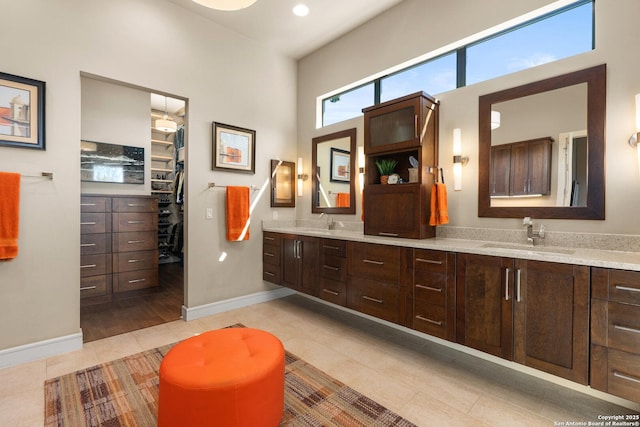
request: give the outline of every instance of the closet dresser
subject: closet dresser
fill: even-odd
[[[107,302],[156,290],[158,285],[158,252],[157,248],[158,206],[157,196],[99,195],[82,195],[81,200],[81,243],[80,283],[81,305],[87,305]]]

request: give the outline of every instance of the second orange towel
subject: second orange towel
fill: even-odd
[[[0,172],[0,260],[9,260],[15,258],[18,252],[19,209],[20,181],[20,174],[4,172]]]
[[[228,186],[226,193],[226,236],[228,241],[236,241],[249,240],[250,235],[249,231],[250,213],[250,187]]]
[[[434,226],[448,224],[448,207],[447,190],[445,184],[441,183],[435,183],[432,188],[431,195],[430,218],[429,225]]]

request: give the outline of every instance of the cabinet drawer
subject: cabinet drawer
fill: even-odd
[[[158,218],[157,214],[151,213],[112,213],[113,225],[113,233],[123,232],[144,231],[155,231],[158,227]]]
[[[265,264],[280,265],[281,252],[279,246],[268,244],[263,244],[263,263]]]
[[[340,240],[326,239],[322,239],[322,254],[326,256],[346,257],[346,241]]]
[[[385,320],[397,323],[399,322],[399,292],[396,286],[357,277],[351,277],[347,287],[347,307]]]
[[[80,283],[80,297],[85,298],[108,295],[112,293],[112,274],[102,275],[81,278]]]
[[[158,253],[157,249],[152,251],[140,251],[116,253],[113,254],[113,272],[124,272],[147,269],[157,268],[158,262]]]
[[[113,252],[119,252],[138,251],[155,250],[157,247],[157,233],[152,231],[146,232],[113,233]]]
[[[444,339],[447,339],[447,327],[446,323],[447,315],[445,307],[431,304],[421,301],[415,301],[414,308],[413,329]]]
[[[264,232],[263,235],[263,244],[267,244],[276,246],[280,246],[281,244],[281,239],[279,234],[278,233],[268,232]]]
[[[609,277],[609,300],[619,302],[640,305],[640,272],[615,270],[610,270]]]
[[[414,273],[414,298],[433,304],[443,306],[446,304],[446,297],[447,275],[445,274],[433,273],[417,270]]]
[[[113,206],[113,212],[145,212],[158,213],[158,201],[156,197],[143,198],[129,197],[114,197],[112,202]]]
[[[281,284],[281,278],[280,267],[279,265],[263,263],[263,280],[276,284]]]
[[[640,353],[640,306],[637,306],[608,302],[608,318],[607,322],[608,334],[607,346],[611,348],[636,353]]]
[[[324,255],[323,258],[323,263],[320,274],[322,277],[334,280],[345,283],[347,275],[346,270],[346,259],[341,257]]]
[[[415,270],[435,272],[438,273],[446,273],[447,269],[447,252],[417,249],[416,249],[414,251],[414,266]]]
[[[86,255],[101,254],[107,253],[111,252],[111,234],[84,234],[80,236],[80,251],[82,256]]]
[[[400,264],[400,248],[396,247],[373,244],[349,242],[348,246],[349,254],[349,272],[351,275],[358,276],[370,279],[394,283],[398,283]]]
[[[322,278],[320,282],[319,297],[324,300],[338,305],[345,306],[347,302],[347,298],[346,283],[326,278]]]
[[[158,272],[157,267],[153,269],[141,270],[113,274],[113,289],[114,293],[130,291],[154,287],[158,286]]]
[[[104,197],[82,196],[81,198],[80,209],[81,213],[96,212],[111,212],[111,199]]]
[[[640,355],[609,349],[608,352],[608,393],[616,395],[636,402],[640,401]]]
[[[98,275],[103,275],[111,273],[111,254],[101,254],[97,255],[87,255],[81,256],[80,271],[80,277],[84,277]]]
[[[81,213],[81,234],[94,233],[106,233],[111,232],[111,214],[107,213]]]

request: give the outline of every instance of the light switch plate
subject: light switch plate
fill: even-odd
[[[206,208],[206,219],[211,220],[209,219],[213,219],[213,208]]]

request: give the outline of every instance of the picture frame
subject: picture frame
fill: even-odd
[[[330,182],[346,183],[350,183],[350,152],[348,151],[332,147],[330,152],[331,156],[330,167]]]
[[[295,184],[296,170],[295,163],[286,161],[271,159],[271,207],[295,207],[295,203],[296,189]]]
[[[0,146],[6,146],[45,150],[45,82],[0,72]]]
[[[255,174],[255,151],[256,131],[217,122],[212,122],[213,134],[213,155],[212,168],[215,170],[223,170],[244,173]]]

